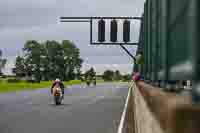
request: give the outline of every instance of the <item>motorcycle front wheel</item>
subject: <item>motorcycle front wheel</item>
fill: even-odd
[[[61,100],[60,96],[55,96],[54,99],[54,101],[56,105],[60,105],[61,104]]]

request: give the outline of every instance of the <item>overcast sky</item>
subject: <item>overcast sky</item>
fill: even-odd
[[[59,23],[59,17],[63,16],[71,17],[76,16],[141,16],[143,9],[144,0],[0,0],[0,19],[1,17],[0,26],[0,47],[3,51],[4,57],[8,58],[8,62],[4,72],[9,73],[14,64],[15,58],[20,52],[26,40],[33,39],[40,41],[51,40],[56,40],[58,41],[66,39],[71,40],[80,48],[81,56],[84,60],[82,71],[88,70],[92,65],[98,73],[102,72],[106,69],[111,69],[115,70],[118,69],[124,73],[130,73],[132,70],[132,61],[130,57],[118,46],[91,46],[89,43],[89,24],[85,23]],[[139,26],[140,26],[138,22],[131,22],[131,38],[134,42],[137,41],[139,32]],[[134,55],[136,50],[136,46],[129,46],[128,48]],[[119,39],[121,39],[121,34],[119,34]],[[109,36],[106,37],[109,39]],[[106,31],[107,33],[110,31]],[[94,32],[94,36],[96,35]]]

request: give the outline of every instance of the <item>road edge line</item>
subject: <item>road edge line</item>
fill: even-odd
[[[117,133],[122,133],[124,123],[127,110],[128,106],[128,103],[130,98],[130,94],[132,89],[131,89],[133,86],[133,82],[129,88],[128,94],[126,100],[125,106],[124,107],[123,112],[121,116],[120,124],[119,124]]]

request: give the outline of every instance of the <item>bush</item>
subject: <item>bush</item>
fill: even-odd
[[[103,78],[104,81],[112,81],[114,77],[114,72],[111,70],[106,70],[103,74],[102,78]]]
[[[2,75],[1,78],[6,78],[6,75]]]
[[[16,83],[20,82],[20,80],[18,79],[13,78],[15,79],[7,79],[7,82],[10,83]]]
[[[123,76],[123,80],[122,81],[126,82],[131,81],[131,75],[128,74]]]

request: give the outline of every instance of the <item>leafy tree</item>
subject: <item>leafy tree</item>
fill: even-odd
[[[43,43],[40,43],[34,40],[30,40],[25,43],[23,50],[25,54],[23,55],[24,68],[26,72],[26,75],[33,77],[38,81],[43,80],[49,80],[57,78],[61,78],[63,80],[69,80],[73,79],[79,75],[80,77],[80,71],[82,64],[83,60],[80,57],[80,52],[78,48],[76,47],[74,43],[67,40],[65,40],[60,43],[56,41],[49,41],[49,40]]]
[[[40,68],[40,64],[41,48],[41,44],[38,42],[34,40],[29,40],[31,41],[27,41],[24,46],[23,50],[25,53],[25,59],[24,59],[26,67],[26,71],[30,73],[29,74],[37,81],[40,82],[41,78]]]
[[[119,70],[116,70],[114,74],[114,80],[118,80],[117,81],[121,80],[122,76]]]
[[[64,59],[62,51],[62,46],[58,43],[60,42],[52,41],[46,41],[44,44],[44,49],[43,56],[45,56],[45,61],[42,62],[43,65],[45,69],[44,71],[47,78],[48,76],[48,79],[55,79],[57,77],[61,78],[62,80],[63,78],[62,74],[66,72],[63,72],[63,69],[65,69],[64,64]]]
[[[114,72],[111,70],[107,70],[103,73],[103,77],[102,78],[106,81],[112,81],[114,76]]]
[[[15,68],[13,68],[13,73],[15,73],[17,77],[22,77],[26,76],[25,68],[24,61],[23,57],[17,56],[15,64]]]
[[[76,47],[74,43],[67,40],[63,40],[62,43],[62,45],[64,53],[64,57],[66,64],[64,64],[64,70],[66,74],[65,77],[67,80],[73,79],[77,76],[76,75],[80,70],[82,62],[82,59],[80,59],[80,52],[78,48]]]
[[[2,69],[5,67],[7,60],[2,57],[3,53],[1,49],[0,52],[0,75],[4,74],[2,73]]]

